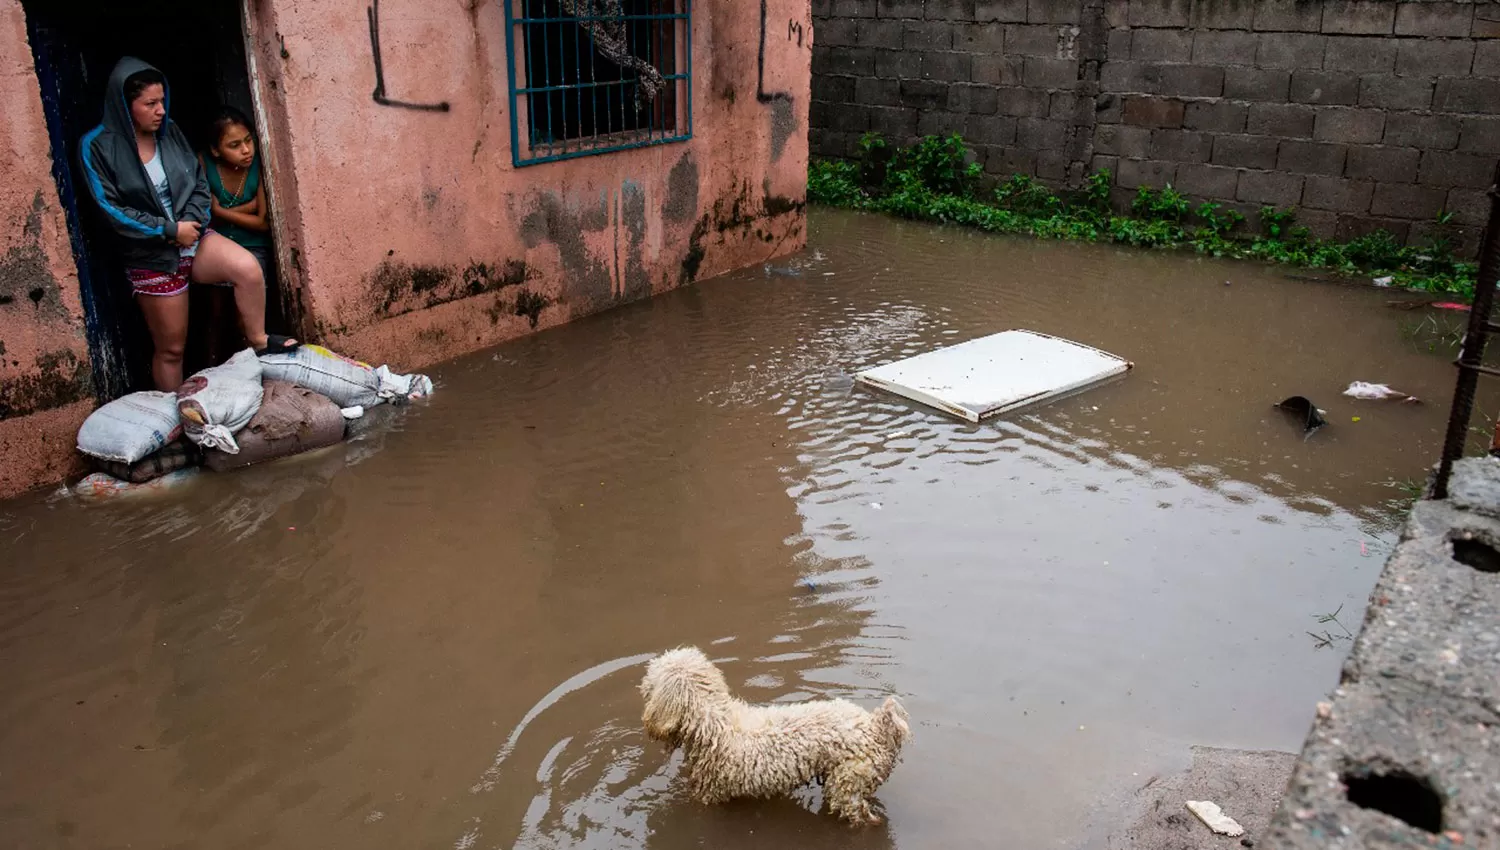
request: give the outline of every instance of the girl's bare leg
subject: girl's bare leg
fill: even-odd
[[[243,333],[252,348],[259,349],[266,346],[268,337],[265,327],[265,307],[266,285],[260,264],[249,251],[226,237],[210,232],[201,239],[193,264],[191,279],[194,283],[231,283]]]

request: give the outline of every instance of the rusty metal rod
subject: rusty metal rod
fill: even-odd
[[[1495,298],[1496,283],[1500,276],[1500,163],[1497,163],[1493,184],[1490,189],[1491,208],[1482,243],[1473,303],[1470,311],[1468,325],[1458,362],[1458,373],[1441,460],[1432,493],[1434,499],[1447,499],[1449,481],[1454,463],[1463,456],[1467,441],[1469,424],[1472,415],[1478,378],[1481,373],[1494,374],[1482,363],[1489,336],[1491,314]]]

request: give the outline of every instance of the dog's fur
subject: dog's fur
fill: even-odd
[[[699,649],[688,647],[668,651],[650,661],[640,687],[644,703],[643,721],[649,737],[684,749],[690,794],[702,803],[712,804],[738,797],[769,797],[787,793],[816,779],[824,784],[824,795],[833,813],[855,823],[880,821],[871,809],[871,797],[896,766],[901,748],[911,735],[906,711],[893,696],[872,713],[843,699],[819,700],[794,704],[756,706],[733,697],[721,672]]]

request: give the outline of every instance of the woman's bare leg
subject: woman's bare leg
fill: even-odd
[[[267,344],[268,337],[265,326],[265,307],[266,287],[262,270],[259,263],[249,251],[226,237],[215,233],[208,233],[200,241],[192,269],[191,280],[195,283],[231,283],[243,333],[252,348],[261,349]]]
[[[153,341],[152,374],[157,390],[165,392],[175,392],[183,382],[183,359],[189,324],[189,294],[185,291],[176,295],[168,296],[138,295],[136,300],[140,305]]]

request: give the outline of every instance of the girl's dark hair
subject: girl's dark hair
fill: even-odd
[[[227,105],[220,108],[209,125],[210,133],[210,147],[217,146],[225,130],[234,125],[240,125],[254,133],[254,126],[246,115],[238,109]]]
[[[129,75],[124,82],[124,93],[127,104],[133,103],[145,89],[153,85],[166,85],[165,75],[154,69],[147,69]]]

